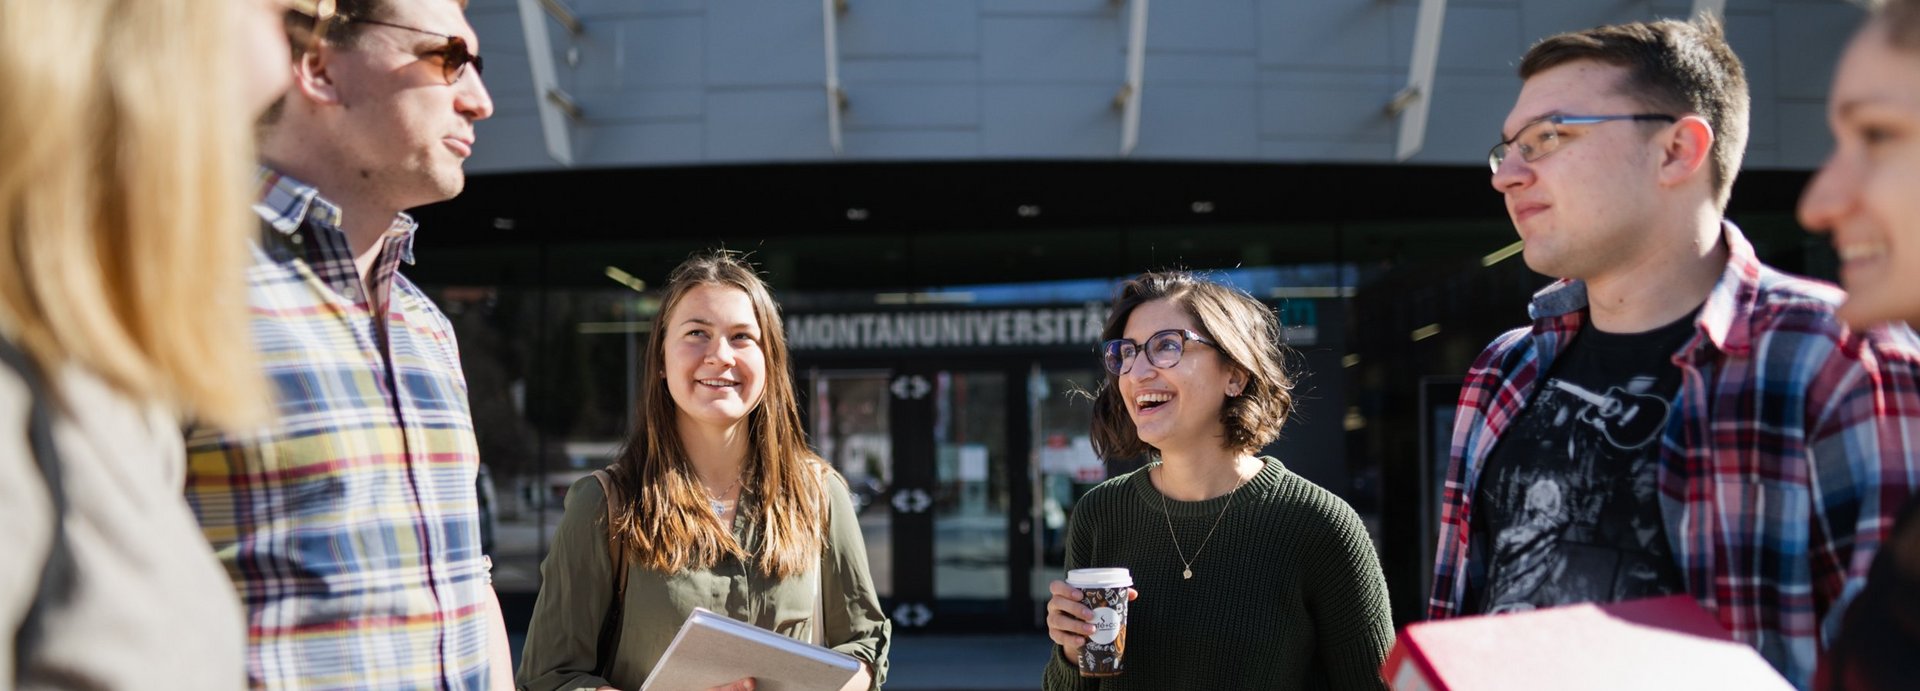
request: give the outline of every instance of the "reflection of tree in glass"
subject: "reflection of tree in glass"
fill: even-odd
[[[825,380],[823,400],[815,410],[825,410],[825,419],[813,420],[812,438],[820,454],[847,477],[858,509],[864,510],[869,506],[883,501],[892,479],[888,450],[891,443],[888,415],[888,380],[883,376],[825,376]]]
[[[583,413],[592,414],[597,397],[593,393],[595,378],[588,375],[596,363],[586,357],[587,339],[595,337],[580,334],[576,324],[581,320],[570,296],[563,294],[550,295],[540,308],[546,313],[537,326],[526,331],[541,335],[544,343],[538,344],[539,374],[528,382],[528,418],[549,440],[549,445],[557,445],[565,440]],[[626,409],[622,401],[619,409]]]
[[[495,477],[502,478],[536,472],[539,466],[536,456],[537,436],[514,392],[527,386],[530,344],[517,323],[526,315],[517,299],[500,299],[496,290],[450,288],[441,292],[438,302],[452,323],[460,348],[461,366],[464,371],[480,457]]]
[[[644,361],[638,351],[644,348],[646,332],[583,333],[584,322],[644,323],[647,300],[628,291],[520,291],[508,289],[455,287],[439,290],[436,299],[453,324],[467,381],[481,460],[488,465],[497,485],[567,467],[565,452],[567,441],[620,439],[628,424],[627,369]]]

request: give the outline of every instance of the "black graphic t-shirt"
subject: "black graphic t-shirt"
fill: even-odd
[[[1465,612],[1500,613],[1587,602],[1609,602],[1685,592],[1660,515],[1656,483],[1662,434],[1682,376],[1670,357],[1694,334],[1694,316],[1690,315],[1664,327],[1638,334],[1610,334],[1585,325],[1543,379],[1530,403],[1492,451],[1478,479],[1470,532],[1470,578]]]

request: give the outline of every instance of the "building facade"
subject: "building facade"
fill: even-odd
[[[1037,628],[1047,580],[1060,576],[1060,531],[1078,493],[1136,461],[1100,461],[1086,445],[1087,392],[1101,381],[1093,345],[1115,282],[1149,268],[1203,269],[1270,302],[1287,326],[1303,405],[1270,454],[1352,502],[1374,528],[1400,617],[1417,616],[1430,546],[1431,497],[1458,375],[1493,334],[1524,321],[1526,297],[1546,281],[1524,268],[1499,196],[1488,187],[1485,158],[1520,87],[1513,67],[1534,39],[1601,23],[1689,15],[1691,2],[1523,0],[824,0],[471,0],[497,114],[480,125],[466,194],[425,210],[413,278],[432,289],[458,326],[497,517],[491,540],[510,615],[538,586],[537,567],[569,481],[606,462],[631,422],[640,355],[667,270],[694,251],[720,245],[753,253],[783,305],[813,443],[853,484],[883,595],[904,630]],[[1799,190],[1830,147],[1822,109],[1832,67],[1862,11],[1839,0],[1727,0],[1719,10],[1753,87],[1752,139],[1730,211],[1767,260],[1789,270],[1832,277],[1832,254],[1792,221]]]

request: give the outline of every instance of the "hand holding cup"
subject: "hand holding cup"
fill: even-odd
[[[1062,580],[1054,580],[1048,585],[1051,596],[1047,604],[1048,615],[1046,621],[1051,639],[1063,648],[1068,658],[1077,658],[1081,647],[1094,629],[1092,622],[1092,610],[1084,606],[1081,601],[1083,594]]]
[[[1078,570],[1065,581],[1057,580],[1050,583],[1047,622],[1050,638],[1061,647],[1066,656],[1078,662],[1083,676],[1110,676],[1119,672],[1120,656],[1124,649],[1125,603],[1109,602],[1118,599],[1118,591],[1123,587],[1127,604],[1139,597],[1138,591],[1128,586],[1132,580],[1125,575],[1125,569],[1100,569],[1096,570]],[[1076,587],[1072,581],[1086,580],[1086,575],[1110,571],[1115,573],[1095,574],[1110,578],[1117,577],[1123,580],[1098,583],[1104,587],[1084,589]],[[1098,614],[1088,601],[1089,595],[1097,595],[1104,614]],[[1091,638],[1101,654],[1088,657],[1086,647]],[[1118,606],[1118,619],[1115,620],[1114,604]]]

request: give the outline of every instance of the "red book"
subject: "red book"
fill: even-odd
[[[1752,648],[1737,641],[1690,596],[1680,595],[1600,605],[1586,604],[1501,615],[1469,617],[1408,625],[1401,633],[1381,672],[1395,691],[1484,691],[1555,690],[1739,689],[1743,691],[1792,691],[1793,687]]]

